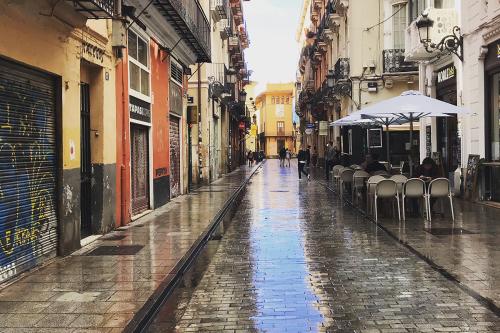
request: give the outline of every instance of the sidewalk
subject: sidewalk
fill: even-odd
[[[435,269],[452,281],[469,294],[484,304],[500,317],[500,210],[493,207],[470,202],[454,198],[455,222],[452,221],[448,203],[444,203],[444,217],[434,216],[432,222],[427,221],[423,218],[411,218],[407,216],[407,220],[399,222],[396,218],[379,218],[379,226],[387,232],[396,240],[418,255]],[[325,186],[327,185],[321,170],[316,170],[314,178]],[[329,188],[334,188],[330,181]]]
[[[189,261],[206,239],[218,221],[224,218],[224,214],[232,209],[229,205],[236,202],[236,197],[240,197],[246,184],[260,166],[250,168],[244,167],[190,194],[175,199],[163,207],[125,227],[121,227],[68,257],[58,259],[48,265],[26,275],[0,291],[0,332],[121,332],[125,329],[132,330],[145,316],[166,291],[173,286]]]

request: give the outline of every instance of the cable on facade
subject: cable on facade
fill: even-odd
[[[407,4],[408,3],[404,3],[399,9],[390,16],[384,20],[372,26],[365,29],[364,31],[368,31],[375,27],[376,27],[384,23],[393,17],[397,14],[403,9],[406,8]]]

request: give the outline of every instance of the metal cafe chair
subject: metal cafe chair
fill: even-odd
[[[455,221],[452,196],[450,184],[448,178],[438,178],[431,181],[426,195],[427,203],[427,208],[428,220],[430,221],[432,220],[431,213],[431,198],[447,198],[449,199],[452,218],[453,221]]]
[[[394,175],[389,178],[393,180],[396,182],[398,190],[398,192],[401,196],[403,190],[403,186],[406,181],[407,181],[407,177],[403,175]]]
[[[370,174],[363,170],[356,170],[353,175],[352,196],[352,202],[354,203],[356,198],[356,202],[358,202],[359,195],[362,191],[365,185],[365,179],[366,179],[370,178]]]
[[[395,198],[397,203],[398,211],[398,218],[401,222],[400,202],[398,193],[397,189],[397,185],[395,181],[390,179],[385,179],[378,182],[375,187],[374,201],[375,221],[378,222],[378,211],[377,204],[379,198]]]
[[[385,179],[385,177],[378,175],[374,175],[376,176],[371,176],[367,181],[367,212],[371,214],[372,212],[373,201],[375,192],[375,187],[378,182]]]
[[[354,172],[355,171],[349,168],[343,168],[340,174],[340,196],[342,201],[343,199],[343,194],[345,189],[344,186],[348,184],[352,184]]]
[[[340,178],[340,171],[345,168],[341,165],[335,165],[332,169],[334,184],[334,185],[337,190],[339,190]]]
[[[422,199],[422,215],[424,215],[424,208],[427,215],[428,210],[426,194],[426,185],[424,181],[418,178],[411,178],[406,181],[403,186],[402,197],[402,216],[404,221],[406,217],[405,204],[405,198],[418,198]]]

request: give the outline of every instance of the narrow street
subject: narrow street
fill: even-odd
[[[202,276],[200,281],[193,279],[179,291],[175,305],[167,304],[159,313],[150,331],[155,332],[175,331],[180,332],[392,332],[473,332],[500,331],[499,318],[485,307],[369,221],[355,214],[350,207],[342,206],[336,195],[326,190],[319,180],[297,180],[296,160],[290,168],[280,168],[277,160],[269,160],[251,180],[238,212],[223,237],[203,272],[196,273]]]

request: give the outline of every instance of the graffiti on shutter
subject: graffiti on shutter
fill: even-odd
[[[170,117],[170,188],[171,196],[174,197],[181,195],[180,182],[180,157],[181,153],[180,148],[180,138],[179,123],[179,119],[175,117]]]
[[[57,241],[56,190],[56,150],[55,83],[53,78],[45,74],[0,59],[0,164],[2,172],[0,174],[0,283],[56,255]]]

